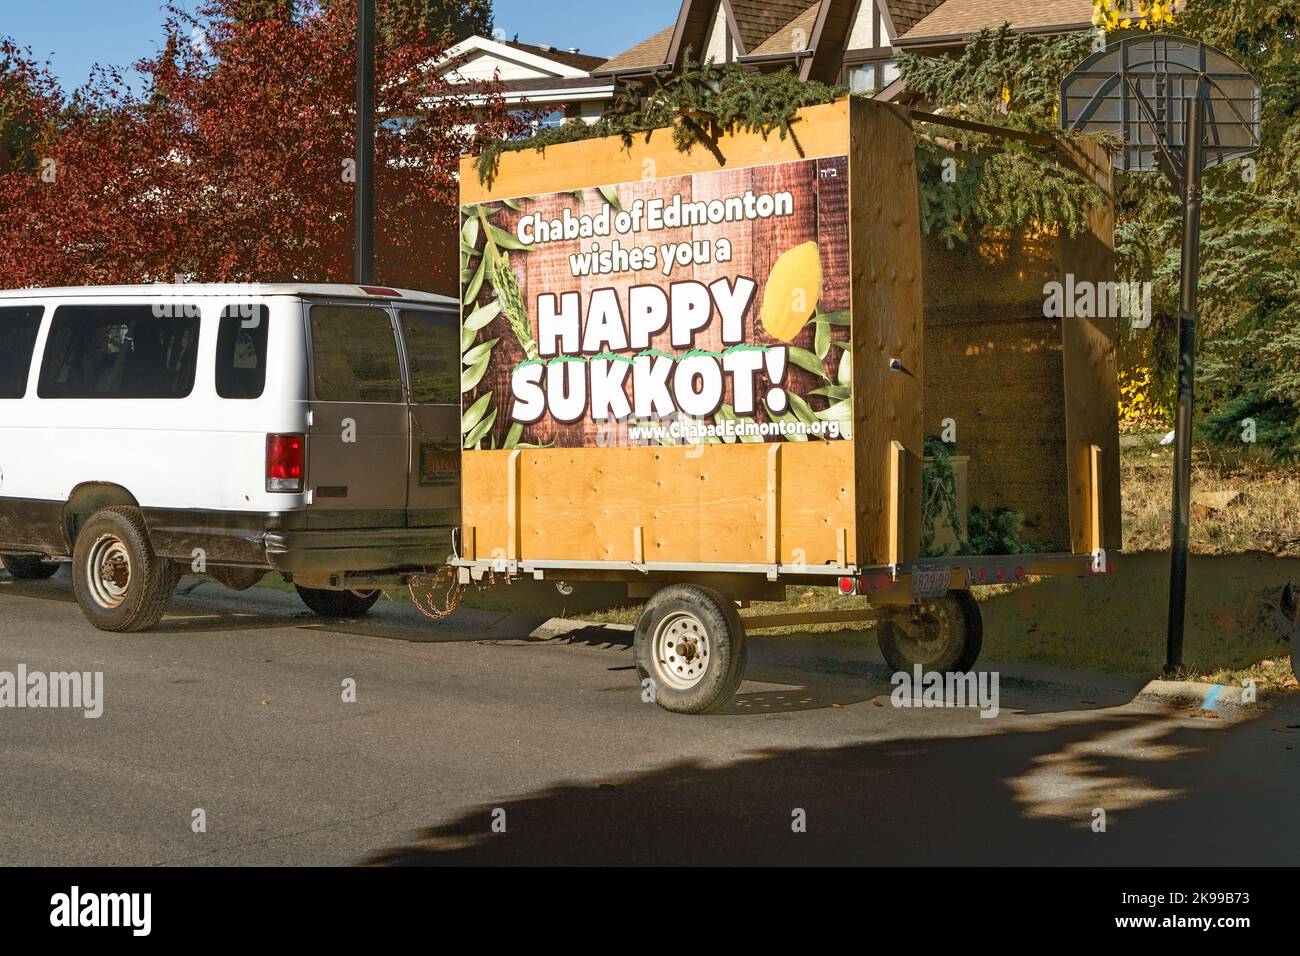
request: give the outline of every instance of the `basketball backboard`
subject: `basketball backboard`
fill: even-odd
[[[1211,168],[1255,151],[1259,147],[1261,104],[1260,87],[1246,70],[1220,50],[1189,38],[1160,34],[1127,37],[1086,58],[1061,84],[1061,127],[1066,130],[1111,134],[1125,144],[1115,160],[1115,168],[1126,171],[1167,171],[1160,154],[1165,150],[1178,171],[1186,144],[1186,105],[1200,93],[1205,106],[1203,168]]]

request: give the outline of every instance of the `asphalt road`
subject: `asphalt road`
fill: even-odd
[[[1219,719],[1133,700],[1139,682],[1001,674],[1001,713],[989,720],[970,710],[894,708],[887,673],[873,651],[775,638],[752,640],[749,680],[729,714],[681,718],[641,701],[626,640],[601,630],[562,640],[528,640],[538,620],[466,610],[445,624],[425,623],[409,606],[384,601],[362,623],[322,624],[289,595],[262,589],[240,595],[188,577],[159,632],[110,636],[91,629],[72,602],[65,570],[51,582],[23,584],[0,574],[0,671],[103,671],[106,704],[99,720],[68,710],[0,709],[0,864],[57,864],[866,863],[1203,864],[1300,862],[1300,713],[1295,701]],[[346,679],[356,681],[356,703],[342,700]],[[1091,828],[1098,808],[1106,810],[1106,832]],[[206,833],[191,829],[198,808],[205,812]]]

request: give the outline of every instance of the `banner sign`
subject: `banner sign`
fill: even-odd
[[[462,322],[462,440],[466,449],[837,440],[851,437],[847,157],[840,157],[641,181],[467,206],[461,208]]]

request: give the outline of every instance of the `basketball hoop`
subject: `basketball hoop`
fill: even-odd
[[[1172,518],[1170,595],[1165,674],[1181,671],[1186,592],[1192,418],[1194,383],[1202,171],[1255,152],[1260,144],[1261,93],[1256,79],[1226,54],[1201,42],[1164,33],[1127,37],[1088,57],[1061,82],[1060,125],[1067,131],[1108,134],[1122,144],[1114,168],[1129,172],[1163,171],[1181,197],[1184,205],[1180,291],[1178,384]]]

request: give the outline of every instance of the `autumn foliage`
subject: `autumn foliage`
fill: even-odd
[[[293,16],[247,17],[239,0],[208,0],[192,15],[170,6],[161,55],[134,65],[141,76],[128,83],[120,71],[100,68],[86,88],[66,97],[45,68],[9,42],[0,40],[0,129],[5,133],[0,176],[0,288],[165,281],[350,281],[351,273],[354,185],[355,8],[351,2],[294,5]],[[381,33],[376,52],[376,279],[383,283],[441,291],[455,290],[455,215],[458,157],[475,149],[475,137],[509,134],[513,122],[492,89],[474,91],[488,102],[470,103],[468,90],[444,82],[428,65],[451,41],[387,41]]]

